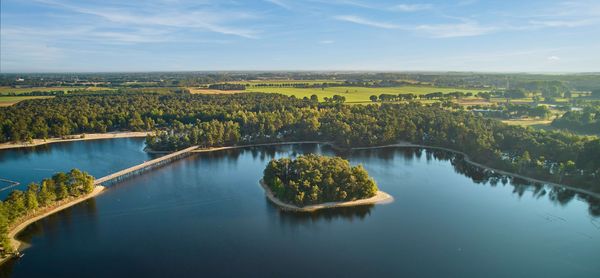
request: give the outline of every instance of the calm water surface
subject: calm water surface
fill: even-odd
[[[143,151],[144,145],[144,138],[120,138],[116,139],[56,143],[27,148],[0,150],[0,179],[4,179],[19,182],[20,186],[10,189],[18,189],[25,190],[28,184],[32,182],[39,182],[43,179],[51,176],[55,173],[61,171],[65,172],[75,168],[83,170],[96,177],[101,177],[114,172],[143,162],[152,159],[152,156]],[[3,200],[11,190],[0,191],[0,196]],[[0,189],[8,184],[0,182]]]
[[[388,275],[392,277],[600,277],[600,224],[598,200],[586,199],[569,191],[524,183],[467,166],[459,159],[447,153],[395,148],[359,151],[343,155],[354,164],[362,163],[381,188],[396,198],[392,204],[332,210],[311,214],[284,213],[270,204],[257,183],[269,159],[308,153],[336,154],[325,146],[312,145],[247,149],[195,155],[113,186],[103,195],[42,220],[30,226],[19,236],[32,244],[23,258],[3,266],[2,275],[10,277],[198,277],[235,276],[320,277],[371,277]],[[63,170],[77,166],[99,176],[147,159],[141,140],[118,140],[78,142],[24,153],[0,152],[0,177],[8,176],[24,182],[41,178],[52,172],[39,173],[28,168]]]

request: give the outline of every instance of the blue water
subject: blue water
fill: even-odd
[[[2,267],[2,275],[12,277],[324,277],[340,277],[600,277],[600,220],[598,216],[598,200],[586,199],[571,192],[539,185],[525,185],[501,176],[485,176],[480,169],[465,166],[460,159],[446,153],[412,149],[383,149],[340,154],[355,164],[362,163],[381,188],[395,197],[392,204],[330,210],[309,214],[282,212],[268,201],[258,183],[269,159],[306,153],[335,154],[333,150],[317,145],[295,145],[198,154],[115,185],[103,195],[37,222],[19,236],[32,244],[23,257]],[[47,154],[47,161],[54,161],[56,170],[78,164],[72,160],[103,157],[112,147],[96,147],[107,142],[90,141],[72,150],[79,152],[84,148],[92,153],[84,155],[64,151]],[[142,148],[142,141],[115,141],[113,158],[138,160],[125,157],[124,149],[131,148],[134,157]],[[9,160],[3,159],[0,175],[6,174],[4,166],[12,167],[15,177],[27,176],[28,170],[12,164],[24,165],[17,154]],[[113,166],[100,166],[87,162],[89,173],[104,174]]]
[[[27,148],[0,150],[0,178],[18,182],[20,186],[13,188],[22,190],[26,189],[27,185],[32,182],[39,182],[43,179],[51,176],[57,172],[66,172],[74,168],[84,170],[97,178],[143,162],[152,159],[152,156],[143,151],[144,143],[144,138],[120,138],[114,139],[57,143]],[[0,191],[0,198],[4,199],[11,190]],[[9,184],[0,183],[0,188]]]

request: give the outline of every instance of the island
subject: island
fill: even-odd
[[[330,157],[313,154],[299,156],[295,159],[284,158],[271,160],[265,169],[263,178],[260,183],[269,199],[284,210],[301,211],[314,211],[327,208],[366,205],[381,203],[388,203],[393,201],[393,196],[379,190],[375,182],[361,165],[351,166],[348,160],[337,157]]]

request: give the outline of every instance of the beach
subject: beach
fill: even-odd
[[[318,210],[325,209],[340,207],[347,207],[367,205],[382,204],[386,204],[390,203],[394,201],[393,197],[387,193],[380,190],[377,192],[375,196],[369,198],[343,202],[329,202],[320,204],[310,205],[302,207],[299,207],[291,204],[285,203],[276,197],[264,182],[262,179],[259,182],[261,186],[265,191],[266,196],[274,203],[284,210],[300,212],[313,212]]]

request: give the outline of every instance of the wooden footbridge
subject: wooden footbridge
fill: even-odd
[[[171,162],[188,156],[193,153],[192,151],[196,150],[199,146],[194,146],[178,151],[174,152],[146,162],[140,164],[117,172],[95,180],[94,183],[96,185],[106,185],[113,182],[117,182],[128,177],[139,174],[145,171],[167,164]]]

